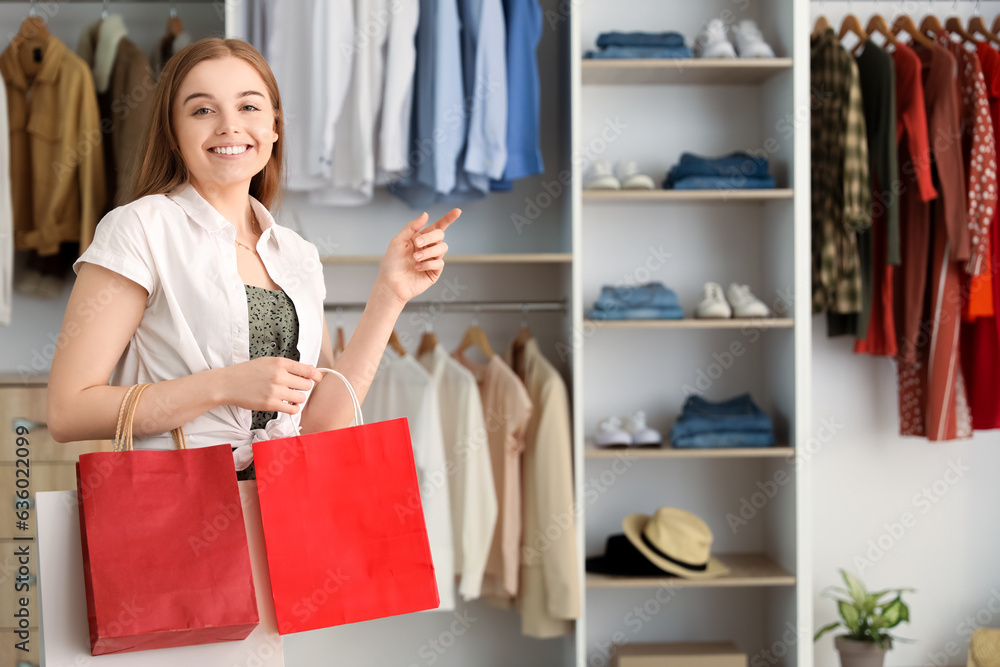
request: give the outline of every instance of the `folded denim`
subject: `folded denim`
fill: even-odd
[[[772,178],[722,177],[696,176],[689,176],[670,182],[669,178],[664,183],[664,189],[685,190],[738,190],[761,189],[772,189],[776,187],[776,181]]]
[[[767,159],[740,151],[717,157],[706,157],[686,152],[682,154],[677,165],[671,168],[668,180],[672,174],[674,180],[692,176],[718,176],[756,178],[766,178],[770,176]]]
[[[617,46],[632,47],[636,46],[655,47],[675,47],[684,46],[684,36],[677,31],[668,31],[659,33],[641,32],[626,32],[612,31],[599,34],[596,41],[597,47],[603,49],[610,46]]]
[[[671,439],[683,438],[698,434],[752,432],[773,434],[773,425],[771,419],[752,400],[748,394],[741,394],[725,401],[712,402],[694,394],[687,398],[682,409],[682,413],[673,427],[671,433]]]
[[[773,433],[769,432],[757,432],[750,431],[746,432],[706,433],[672,439],[672,446],[676,448],[711,448],[734,447],[763,447],[776,445]]]
[[[595,308],[588,311],[588,318],[592,320],[610,320],[614,321],[621,320],[662,319],[684,319],[684,310],[679,307],[623,307],[621,308],[607,310]]]
[[[675,292],[658,281],[654,281],[646,284],[629,286],[602,286],[601,293],[595,303],[594,308],[608,310],[624,307],[679,307],[679,301]]]
[[[610,46],[605,49],[585,52],[585,58],[596,59],[689,59],[693,57],[693,53],[690,47],[686,46],[674,47],[630,47]]]

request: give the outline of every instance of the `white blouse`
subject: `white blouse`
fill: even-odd
[[[236,229],[189,184],[173,195],[151,195],[112,210],[98,223],[93,242],[72,266],[77,273],[83,261],[103,266],[141,285],[148,293],[144,316],[110,377],[110,385],[121,386],[175,379],[209,369],[226,367],[249,360],[249,312],[244,284],[237,270]],[[298,349],[301,362],[315,366],[320,354],[326,292],[322,266],[316,247],[291,230],[277,224],[264,206],[251,196],[251,203],[263,232],[255,246],[272,280],[286,293],[295,306],[299,327]],[[251,430],[251,410],[235,406],[219,406],[183,425],[188,447],[201,447],[228,443],[233,446],[236,469],[245,469],[252,460],[251,442],[298,435],[300,415],[279,414],[262,429]],[[169,433],[134,440],[135,449],[171,449],[175,446]]]

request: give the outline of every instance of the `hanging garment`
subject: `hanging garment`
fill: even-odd
[[[531,416],[526,428],[522,472],[523,504],[523,526],[521,574],[517,603],[522,616],[522,632],[530,637],[547,638],[571,634],[574,628],[573,620],[580,617],[581,603],[578,581],[579,570],[573,485],[573,451],[570,418],[570,400],[564,381],[556,369],[541,353],[535,338],[525,341],[522,352],[515,355],[515,343],[508,348],[506,359],[523,381],[533,406]]]
[[[521,470],[527,424],[532,414],[532,403],[525,387],[513,370],[495,353],[486,364],[477,364],[470,361],[460,352],[453,356],[476,376],[482,401],[498,504],[498,516],[487,562],[481,594],[498,606],[508,607],[518,592],[522,527],[522,495]]]
[[[433,204],[439,194],[449,194],[456,186],[456,164],[466,137],[467,121],[464,110],[460,24],[457,0],[420,0],[419,21],[416,36],[417,60],[414,78],[414,101],[408,174],[388,186],[391,192],[417,209]]]
[[[439,610],[451,610],[455,609],[454,580],[455,572],[452,517],[448,475],[437,391],[429,373],[411,355],[401,356],[387,348],[364,401],[364,413],[370,423],[405,417],[408,421],[420,491],[420,495],[440,598]],[[419,505],[415,501],[412,508],[399,508],[400,512],[418,509]]]
[[[160,73],[168,60],[175,54],[190,44],[194,41],[191,35],[186,30],[174,35],[167,34],[162,37],[160,41],[150,52],[149,60],[153,78],[155,80],[159,78]]]
[[[11,321],[12,289],[14,256],[13,233],[13,220],[9,144],[5,141],[0,143],[0,325],[9,325]],[[0,137],[9,137],[8,110],[6,92],[6,86],[0,85]]]
[[[491,182],[491,189],[504,191],[512,189],[512,181],[545,172],[540,145],[540,83],[537,56],[537,49],[542,33],[543,12],[537,0],[503,0],[503,5],[507,34],[508,122],[507,131],[507,159],[503,179]]]
[[[959,332],[961,304],[959,266],[970,258],[970,248],[964,168],[962,158],[959,98],[954,57],[945,46],[935,43],[932,49],[920,49],[916,52],[927,66],[924,73],[925,102],[928,121],[928,135],[936,138],[932,145],[933,167],[940,195],[925,211],[928,224],[926,230],[908,229],[903,258],[904,264],[930,260],[927,278],[928,295],[926,307],[922,288],[918,300],[907,301],[907,310],[921,308],[916,337],[904,342],[916,348],[916,364],[902,358],[897,365],[899,388],[901,435],[924,435],[933,442],[971,436],[971,421],[959,361]]]
[[[127,30],[121,15],[113,14],[86,27],[81,34],[76,52],[92,68],[101,118],[107,209],[126,203],[131,179],[136,170],[144,148],[143,143],[152,112],[154,83],[148,60],[136,45],[126,37]]]
[[[454,545],[455,574],[459,577],[459,593],[465,601],[480,597],[486,563],[497,522],[498,506],[482,402],[477,383],[472,373],[449,355],[440,344],[420,358],[420,362],[430,374],[437,392],[442,434],[447,463]]]
[[[857,59],[866,123],[871,181],[873,190],[872,229],[857,234],[862,268],[862,311],[857,321],[862,337],[855,342],[854,353],[867,353],[894,357],[897,351],[895,326],[893,316],[893,269],[900,261],[899,236],[899,196],[893,190],[898,182],[897,121],[893,56],[869,40]]]
[[[49,37],[46,47],[33,54],[18,53],[20,41],[16,36],[0,56],[0,71],[7,86],[12,198],[14,221],[14,244],[16,250],[36,250],[39,256],[58,255],[61,242],[78,241],[81,253],[90,243],[106,199],[99,112],[92,75],[85,62],[54,37]]]
[[[394,0],[386,38],[384,58],[385,68],[383,77],[381,110],[377,115],[375,136],[376,168],[376,183],[383,185],[400,178],[407,169],[410,137],[410,126],[413,109],[413,86],[416,57],[415,39],[419,18],[419,0]]]
[[[992,312],[962,325],[961,338],[962,369],[966,379],[974,430],[1000,428],[1000,375],[995,370],[1000,367],[1000,290],[994,289],[996,281],[989,281],[994,267],[1000,267],[1000,231],[995,207],[989,231],[991,255],[988,260],[989,271],[972,279],[969,295],[970,302],[985,295],[989,300]],[[993,130],[994,146],[1000,134],[1000,54],[988,44],[978,44],[977,49],[985,81]]]

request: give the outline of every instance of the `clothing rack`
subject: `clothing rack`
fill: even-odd
[[[416,310],[430,313],[450,312],[523,312],[566,312],[566,300],[558,301],[503,301],[481,302],[467,301],[437,302],[409,302],[404,306],[404,310],[412,311]],[[335,311],[364,310],[367,304],[363,302],[353,302],[333,303],[324,303],[324,311]]]

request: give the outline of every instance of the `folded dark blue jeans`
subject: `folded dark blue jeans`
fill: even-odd
[[[739,177],[750,178],[766,178],[770,176],[767,159],[744,152],[736,152],[718,157],[705,157],[686,152],[681,155],[678,164],[671,168],[667,180],[674,181],[687,177],[696,176]]]
[[[690,176],[671,182],[668,175],[668,179],[664,184],[664,189],[685,190],[730,190],[753,189],[772,189],[776,187],[775,179],[769,177],[765,178],[730,177],[708,176]]]
[[[744,432],[771,433],[773,438],[773,425],[771,420],[752,400],[748,394],[743,394],[721,402],[712,402],[694,394],[687,398],[682,409],[682,413],[673,427],[671,433],[672,440],[705,433]]]
[[[595,308],[588,311],[588,319],[606,321],[649,319],[684,319],[684,310],[679,307],[624,307],[619,309],[605,310]]]
[[[668,47],[644,47],[610,46],[604,49],[596,51],[589,51],[585,52],[585,58],[596,59],[689,59],[693,57],[693,53],[690,47],[686,46]]]
[[[705,433],[676,438],[672,437],[672,446],[676,448],[713,448],[736,447],[765,447],[775,445],[775,438],[772,432],[763,432],[747,431],[742,432]]]
[[[674,31],[669,31],[657,33],[643,32],[626,32],[612,31],[599,34],[596,43],[599,49],[611,46],[622,46],[673,47],[684,46],[684,38],[681,33]]]

